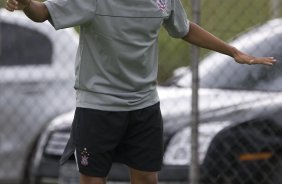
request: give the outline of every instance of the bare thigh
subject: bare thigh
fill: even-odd
[[[106,184],[106,178],[98,177],[87,176],[82,174],[80,174],[80,184]]]
[[[152,172],[136,170],[137,169],[130,168],[130,172],[131,184],[157,184],[158,180],[158,173],[156,172]]]

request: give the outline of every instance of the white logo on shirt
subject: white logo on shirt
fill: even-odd
[[[157,5],[159,9],[163,12],[164,12],[168,9],[167,8],[166,0],[156,0]]]

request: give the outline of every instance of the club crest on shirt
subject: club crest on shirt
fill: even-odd
[[[165,12],[167,9],[167,4],[166,0],[156,0],[157,5],[159,9],[163,12]]]

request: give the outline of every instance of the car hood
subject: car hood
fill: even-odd
[[[282,104],[282,93],[278,92],[273,93],[269,92],[249,91],[214,89],[199,89],[199,115],[200,123],[219,122],[233,121],[238,123],[265,115],[267,114],[270,109],[269,105]],[[166,133],[173,133],[186,126],[191,122],[191,100],[192,92],[191,88],[167,87],[159,87],[158,90],[161,103],[161,108],[164,121],[164,129]]]
[[[275,117],[279,119],[282,115],[279,115],[279,109],[282,109],[282,92],[273,92],[245,91],[232,90],[214,89],[199,89],[199,120],[201,124],[213,123],[222,128],[233,123],[242,123],[246,121],[261,117],[265,118],[272,115],[275,110]],[[158,89],[164,125],[164,135],[168,138],[175,134],[178,131],[188,126],[191,121],[191,98],[192,92],[191,88],[167,87],[163,87],[159,86]],[[63,115],[62,117],[50,124],[49,129],[64,130],[69,130],[72,120],[74,112],[72,111]]]

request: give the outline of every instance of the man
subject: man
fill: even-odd
[[[272,65],[277,61],[270,57],[259,58],[243,53],[222,41],[195,24],[187,20],[186,14],[179,0],[48,0],[43,3],[32,0],[8,0],[6,8],[10,11],[21,10],[33,21],[40,22],[48,20],[57,29],[80,25],[80,41],[75,65],[76,77],[75,86],[77,97],[77,106],[73,123],[71,136],[61,161],[65,162],[74,151],[80,174],[80,184],[106,184],[106,177],[113,161],[117,161],[127,164],[130,169],[131,183],[136,184],[157,184],[157,173],[161,168],[163,151],[162,144],[162,120],[156,87],[158,51],[157,40],[160,27],[163,25],[171,37],[180,38],[192,44],[228,55],[234,58],[236,62],[243,64],[259,64]]]

